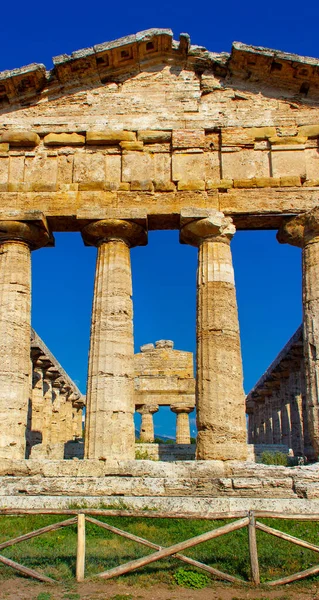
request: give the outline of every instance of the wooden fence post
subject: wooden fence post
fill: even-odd
[[[76,580],[79,582],[84,580],[85,566],[85,515],[82,513],[78,514],[77,521],[77,549],[76,570]]]
[[[259,585],[260,583],[259,565],[258,558],[258,553],[256,539],[256,531],[255,516],[253,511],[249,511],[249,523],[248,527],[249,537],[249,549],[250,555],[251,575],[252,581],[254,585]]]

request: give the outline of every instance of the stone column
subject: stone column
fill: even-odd
[[[96,245],[98,249],[92,315],[87,395],[85,448],[85,458],[124,459],[133,459],[135,455],[135,437],[133,416],[135,408],[134,403],[133,333],[132,284],[130,257],[130,247],[146,244],[146,233],[142,226],[132,222],[113,219],[94,222],[85,227],[82,233],[86,245]]]
[[[273,428],[273,443],[278,445],[282,443],[282,433],[281,410],[281,399],[280,384],[278,380],[276,383],[276,387],[273,388],[272,403],[272,408],[273,412],[272,416]]]
[[[289,381],[287,377],[281,379],[280,383],[282,403],[281,406],[281,413],[282,435],[282,443],[288,446],[289,450],[291,447],[291,408],[290,404]]]
[[[59,442],[64,445],[69,439],[69,428],[68,421],[70,416],[68,411],[68,407],[69,403],[68,398],[70,391],[70,385],[64,384],[60,391],[60,419],[59,438]]]
[[[83,437],[82,422],[82,405],[79,405],[75,403],[72,406],[72,410],[73,432],[73,437],[82,439]]]
[[[304,436],[303,432],[302,409],[301,377],[300,371],[295,365],[294,368],[290,373],[289,378],[289,386],[291,394],[291,446],[294,452],[294,455],[303,455],[304,451],[304,447],[303,440]]]
[[[0,383],[0,419],[2,423],[0,441],[0,458],[25,458],[26,446],[26,432],[31,375],[30,347],[31,327],[30,321],[31,295],[31,250],[48,244],[50,238],[47,231],[34,223],[14,221],[0,221],[0,336],[1,344]]]
[[[175,405],[171,405],[172,412],[176,413],[176,444],[191,444],[190,433],[189,414],[194,411],[194,406],[189,405],[185,404],[177,404]]]
[[[261,444],[265,444],[266,442],[266,438],[265,417],[265,404],[264,397],[262,397],[262,399],[259,404],[259,443]]]
[[[140,440],[141,442],[145,442],[154,443],[154,427],[153,414],[159,411],[158,405],[143,405],[137,408],[137,412],[141,415]]]
[[[255,439],[254,435],[255,431],[255,416],[253,410],[252,411],[252,412],[247,413],[248,415],[248,442],[249,444],[253,444],[255,443]]]
[[[197,426],[198,430],[196,459],[237,460],[245,460],[247,456],[245,405],[238,316],[230,241],[236,231],[231,219],[216,211],[206,218],[190,221],[181,228],[181,241],[198,247],[197,298],[197,367],[196,390]]]
[[[44,396],[43,385],[43,370],[41,365],[34,364],[33,366],[32,383],[33,381],[32,396],[32,402],[31,425],[31,437],[30,435],[31,446],[42,443],[43,421]]]
[[[267,432],[267,443],[269,444],[273,444],[273,424],[272,411],[272,407],[271,396],[267,396],[266,400],[267,420],[266,428]]]
[[[310,211],[291,219],[283,224],[277,235],[278,241],[282,243],[288,243],[302,248],[303,292],[303,329],[305,376],[306,408],[308,419],[309,434],[312,450],[310,447],[308,458],[315,459],[319,456],[319,329],[319,206]]]
[[[61,387],[63,384],[63,378],[56,378],[52,383],[52,407],[51,430],[51,437],[50,442],[53,444],[57,444],[60,440],[61,424]]]

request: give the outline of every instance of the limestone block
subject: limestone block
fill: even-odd
[[[9,143],[13,147],[34,147],[40,144],[40,137],[36,133],[31,131],[15,130],[11,130],[6,132],[2,133],[0,140],[1,143]]]
[[[172,133],[171,131],[151,130],[139,130],[137,134],[138,140],[149,144],[153,144],[155,143],[159,144],[166,143],[171,141]]]
[[[24,180],[24,174],[25,160],[24,156],[10,156],[9,163],[9,181],[10,183],[14,183],[23,182]]]
[[[118,144],[123,141],[132,142],[136,141],[136,135],[134,132],[124,131],[105,130],[103,131],[88,131],[86,134],[86,140],[87,144],[92,145],[111,145]]]
[[[155,191],[169,192],[173,191],[172,192],[176,190],[175,185],[172,181],[168,180],[154,180],[154,187]]]
[[[144,152],[157,153],[170,153],[171,149],[171,147],[169,143],[164,143],[160,144],[144,144]]]
[[[58,158],[57,181],[57,183],[72,183],[73,167],[73,155],[59,155]]]
[[[255,177],[270,177],[269,162],[269,155],[268,151],[252,150],[243,150],[231,152],[222,151],[222,177],[225,179],[249,179]]]
[[[313,125],[307,125],[299,126],[298,129],[298,135],[300,136],[304,136],[308,138],[314,138],[319,137],[319,124],[315,124]]]
[[[292,176],[284,176],[280,177],[280,183],[281,187],[299,187],[301,186],[301,182],[300,177],[291,175]]]
[[[9,158],[7,157],[0,157],[0,183],[7,183],[8,179],[9,162]]]
[[[193,130],[185,129],[183,130],[173,130],[172,135],[172,145],[173,149],[184,148],[204,148],[205,144],[205,134],[204,130]]]
[[[305,152],[306,167],[306,171],[307,179],[319,179],[319,151],[318,147],[316,148],[306,149]]]
[[[142,141],[136,141],[132,142],[124,141],[119,143],[123,151],[143,151],[144,149],[144,145]]]
[[[122,178],[124,182],[138,181],[143,178],[151,180],[162,180],[166,181],[171,179],[170,172],[170,154],[156,154],[136,152],[130,152],[122,156]]]
[[[73,182],[79,183],[88,182],[104,182],[106,178],[105,175],[105,155],[98,153],[79,153],[74,155]]]
[[[183,179],[178,181],[178,190],[182,190],[180,191],[187,190],[191,191],[200,190],[205,190],[205,181],[200,179]]]
[[[120,183],[121,179],[121,155],[105,155],[105,177],[106,181]]]
[[[153,191],[153,185],[152,180],[144,179],[146,180],[132,180],[131,183],[131,190],[134,191]]]
[[[220,179],[220,173],[219,158],[217,152],[204,152],[206,153],[178,154],[174,154],[172,157],[172,177],[173,181],[184,180],[193,180]]]
[[[205,134],[205,146],[204,146],[207,151],[219,151],[220,149],[220,135],[218,132],[214,132],[206,131]]]
[[[9,150],[9,144],[7,143],[0,143],[0,153],[7,153]]]
[[[256,178],[252,178],[250,179],[234,179],[233,184],[234,188],[255,188],[257,187]]]
[[[57,157],[49,157],[44,153],[38,155],[34,157],[25,157],[25,170],[24,179],[26,183],[37,184],[55,184],[57,180]]]
[[[279,187],[280,185],[280,178],[270,177],[263,177],[265,178],[256,177],[255,179],[257,188],[258,187]]]
[[[154,349],[154,344],[152,343],[147,343],[149,344],[145,344],[140,347],[140,352],[144,353],[145,352],[153,351]]]
[[[85,135],[80,135],[76,133],[50,133],[44,137],[43,141],[45,145],[50,146],[81,146],[85,144]]]
[[[315,187],[319,186],[319,178],[315,179],[307,179],[303,184],[304,187]]]
[[[206,183],[206,188],[207,190],[214,189],[228,189],[233,187],[233,180],[222,179],[220,180],[207,180]]]
[[[164,348],[168,348],[173,349],[174,345],[174,342],[171,340],[159,340],[155,342],[155,348],[157,349]]]
[[[282,149],[281,145],[276,148],[272,146],[271,155],[271,169],[273,177],[290,176],[298,176],[306,178],[306,155],[303,149],[299,150],[298,145],[296,145],[295,149]],[[292,148],[291,146],[287,148]]]

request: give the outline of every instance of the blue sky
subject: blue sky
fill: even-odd
[[[35,0],[31,3],[18,1],[14,3],[6,3],[1,8],[0,30],[1,42],[0,70],[16,68],[33,62],[44,63],[47,68],[52,68],[51,56],[66,53],[152,27],[171,27],[177,40],[181,32],[189,33],[193,44],[203,45],[213,52],[230,51],[233,40],[319,58],[318,30],[319,3],[311,0],[301,5],[294,0],[262,3],[244,1],[188,3],[180,0],[173,2],[102,2],[86,3],[77,1],[46,3]],[[246,392],[251,388],[301,322],[301,257],[298,249],[277,243],[274,231],[260,232],[237,232],[232,243],[240,321]],[[90,320],[96,249],[84,247],[80,235],[58,233],[56,237],[56,248],[33,252],[33,297],[32,318],[33,326],[70,375],[85,393]],[[178,244],[178,231],[168,232],[150,232],[148,247],[132,249],[135,343],[137,352],[141,344],[164,338],[174,340],[176,348],[195,351],[195,333],[196,249]],[[161,410],[155,417],[156,431],[172,435],[176,416]]]

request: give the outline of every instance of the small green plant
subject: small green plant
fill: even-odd
[[[288,456],[282,452],[272,452],[266,451],[261,454],[261,463],[268,465],[287,466],[288,466]]]
[[[206,574],[195,571],[185,569],[181,566],[174,575],[175,582],[182,587],[194,589],[201,589],[206,587],[209,585],[210,581],[209,577]]]
[[[116,594],[109,599],[112,600],[133,600],[133,596],[130,594]]]
[[[69,592],[69,593],[64,594],[63,599],[68,600],[80,600],[80,594],[76,593],[73,593]]]
[[[50,593],[44,592],[40,592],[42,593],[39,593],[36,599],[37,600],[52,600],[52,595]]]
[[[136,449],[135,452],[135,459],[140,460],[153,460],[155,459],[151,456],[149,454],[147,450]]]

